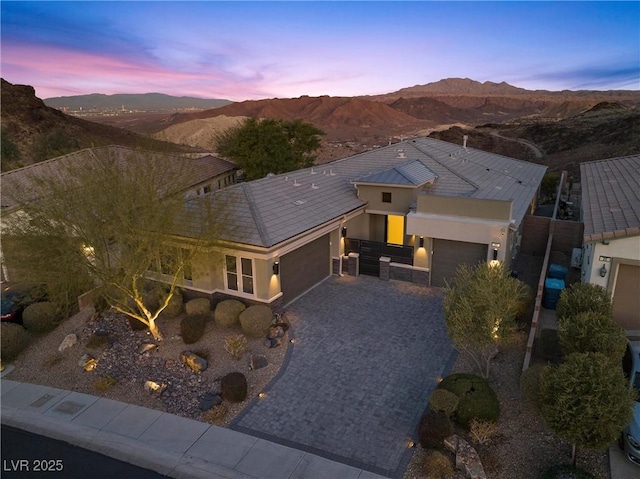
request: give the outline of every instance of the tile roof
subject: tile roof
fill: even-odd
[[[403,142],[363,153],[330,163],[233,186],[202,198],[193,198],[192,202],[209,201],[226,201],[234,226],[223,236],[226,240],[255,246],[270,247],[365,206],[364,202],[358,198],[353,181],[364,178],[382,178],[389,174],[389,180],[398,179],[399,169],[409,175],[417,173],[411,168],[416,165],[422,174],[429,172],[438,178],[427,189],[427,194],[513,201],[513,218],[518,224],[525,215],[546,170],[544,166],[472,149],[464,149],[460,146],[428,138]],[[415,176],[402,181],[422,181]]]
[[[42,197],[41,192],[32,179],[47,176],[55,174],[63,174],[65,168],[71,165],[89,166],[96,158],[112,158],[116,161],[121,162],[132,161],[140,151],[131,148],[119,146],[106,146],[86,149],[4,173],[0,177],[2,188],[1,206],[3,210],[8,211],[17,206],[16,198],[26,201],[32,201]],[[235,164],[226,160],[209,155],[196,158],[188,158],[172,155],[153,153],[154,161],[163,162],[161,166],[166,172],[167,181],[169,186],[171,179],[179,176],[185,184],[180,189],[185,190],[202,183],[209,179],[238,168]]]
[[[640,235],[640,155],[627,156],[583,163],[580,166],[582,194],[582,214],[584,225],[584,242],[599,241],[607,239]]]
[[[368,174],[352,181],[355,184],[380,184],[402,186],[410,186],[415,187],[423,185],[432,180],[436,179],[437,175],[419,160],[413,160],[404,164],[396,166],[378,173]]]

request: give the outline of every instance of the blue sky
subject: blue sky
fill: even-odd
[[[465,2],[461,1],[369,2],[267,2],[174,2],[170,1],[116,2],[1,2],[1,76],[12,83],[33,85],[39,98],[97,93],[142,93],[149,92],[235,100],[327,95],[350,96],[384,93],[453,76],[481,81],[506,82],[522,88],[555,90],[572,89],[640,89],[640,2]]]

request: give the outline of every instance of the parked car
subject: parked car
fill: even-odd
[[[627,458],[633,463],[640,466],[640,397],[638,397],[634,406],[634,410],[633,417],[630,423],[623,431],[620,440],[620,446],[624,451]],[[640,390],[640,341],[629,341],[627,347],[623,361],[623,369],[630,382],[630,387]]]
[[[1,305],[1,316],[0,318],[2,322],[12,322],[22,324],[22,313],[27,306],[35,302],[46,300],[46,295],[41,287],[30,285],[13,285],[4,287],[1,293],[0,301]]]

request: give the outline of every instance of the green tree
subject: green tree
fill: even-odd
[[[90,158],[76,158],[49,170],[46,175],[30,178],[31,187],[40,192],[40,201],[26,201],[18,198],[21,212],[12,215],[6,232],[15,246],[10,253],[20,272],[46,282],[49,288],[73,292],[89,283],[97,285],[97,290],[113,309],[145,324],[157,340],[163,339],[155,320],[167,306],[190,267],[191,260],[214,241],[224,222],[223,207],[216,207],[193,200],[186,200],[183,191],[189,182],[179,171],[172,158],[148,153],[135,152],[128,158],[120,158],[116,152]],[[176,237],[186,228],[190,228],[189,239]]]
[[[299,120],[291,122],[283,120],[249,118],[237,127],[229,129],[216,136],[214,140],[216,149],[219,154],[235,162],[243,170],[247,180],[261,178],[270,173],[278,174],[306,167],[311,166],[315,159],[315,154],[321,143],[320,138],[325,133],[314,126]]]
[[[608,357],[600,353],[574,353],[567,358],[566,362],[558,366],[547,366],[541,374],[539,386],[540,411],[545,423],[557,436],[573,445],[572,461],[576,465],[577,448],[603,450],[616,441],[621,431],[631,419],[637,391],[630,389],[619,363],[611,361]]]
[[[511,338],[516,328],[516,316],[527,296],[527,286],[509,275],[502,265],[490,266],[486,263],[480,263],[474,267],[464,264],[460,265],[451,284],[447,284],[444,291],[444,312],[449,337],[454,343],[456,349],[469,355],[474,361],[483,377],[488,378],[491,360],[497,353],[499,344]]]
[[[619,363],[622,359],[626,348],[627,340],[624,330],[608,315],[592,311],[586,311],[567,318],[558,318],[558,335],[561,346],[565,355],[576,353],[598,352],[604,354],[614,362]]]

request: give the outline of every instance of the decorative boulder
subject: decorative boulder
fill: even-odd
[[[247,336],[256,338],[263,337],[267,334],[272,323],[273,316],[271,308],[265,305],[253,305],[243,311],[240,315],[240,323],[243,331]]]
[[[211,315],[211,307],[210,300],[206,298],[197,298],[189,301],[185,304],[185,308],[187,315],[193,315],[191,316],[200,315]]]
[[[206,411],[212,408],[212,407],[220,405],[223,402],[219,394],[214,392],[209,392],[200,398],[199,405],[201,411]]]
[[[240,315],[247,307],[240,301],[233,299],[227,299],[229,300],[224,300],[217,304],[214,313],[214,319],[217,325],[223,327],[228,328],[238,324]]]
[[[275,325],[277,326],[271,326],[268,331],[267,338],[269,339],[280,338],[284,336],[285,332],[285,330],[280,326]]]
[[[250,360],[249,369],[251,370],[255,370],[260,369],[267,366],[268,364],[267,358],[263,355],[252,355]]]
[[[241,402],[246,399],[248,387],[246,377],[241,372],[233,372],[224,376],[221,380],[221,393],[223,399],[233,403]]]
[[[183,364],[187,365],[193,372],[199,373],[207,369],[208,363],[206,359],[202,358],[194,353],[190,351],[185,351],[181,353],[180,358]]]
[[[68,334],[64,339],[57,350],[61,352],[71,347],[75,344],[77,343],[78,339],[76,334]]]
[[[80,359],[77,364],[82,367],[85,371],[91,371],[95,369],[97,365],[98,361],[97,359],[92,356],[88,354],[84,354]]]
[[[152,343],[144,342],[138,346],[137,351],[140,354],[150,353],[152,351],[156,350],[158,346],[156,344]]]

